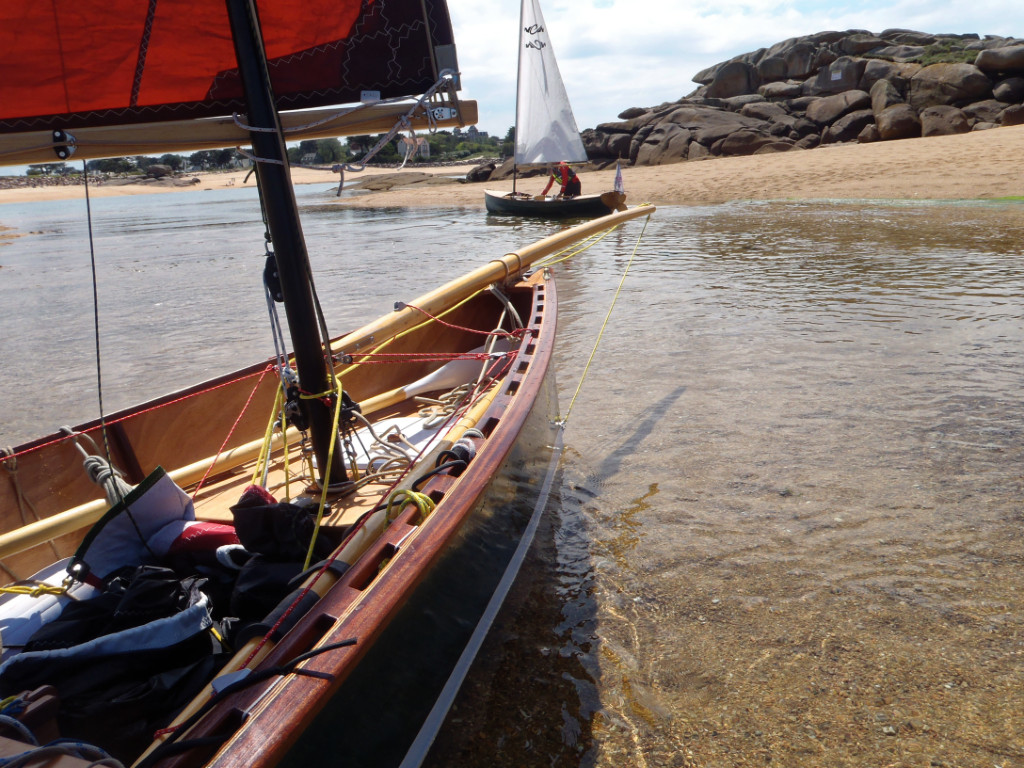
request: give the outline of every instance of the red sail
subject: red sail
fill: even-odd
[[[243,109],[225,4],[217,0],[5,0],[0,3],[0,133],[175,120],[223,115]],[[452,44],[451,24],[443,0],[258,0],[258,9],[279,109],[297,109],[361,101],[362,90],[378,90],[383,98],[421,93],[437,80],[436,47]]]

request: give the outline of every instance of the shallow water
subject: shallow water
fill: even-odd
[[[1022,514],[1024,323],[1024,207],[1019,204],[753,203],[658,210],[645,232],[567,424],[566,455],[542,535],[427,764],[725,766],[1024,765]],[[273,353],[259,287],[263,228],[254,220],[250,190],[94,200],[105,406],[116,408]],[[0,445],[96,415],[89,255],[80,205],[0,206],[0,222],[27,234],[0,248],[0,338],[4,338],[6,395],[0,405]],[[323,303],[335,334],[559,226],[541,222],[500,222],[469,210],[333,211],[327,186],[302,191],[305,229]],[[636,222],[556,269],[561,306],[557,374],[565,416],[643,225]]]

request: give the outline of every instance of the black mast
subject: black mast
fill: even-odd
[[[257,129],[250,132],[254,155],[261,161],[256,163],[258,181],[275,256],[301,390],[310,394],[329,391],[330,383],[313,297],[311,272],[289,169],[285,144],[273,96],[255,0],[226,0],[238,66],[248,108],[247,124]],[[300,401],[308,422],[321,481],[327,465],[330,444],[338,439],[333,427],[333,410],[319,398]],[[347,480],[339,445],[335,450],[330,479],[332,485]]]

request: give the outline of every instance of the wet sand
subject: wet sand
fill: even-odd
[[[623,168],[628,203],[703,205],[742,200],[843,199],[986,199],[1024,195],[1024,183],[1012,160],[1024,145],[1024,125],[956,135],[867,144],[843,144],[808,150],[739,157],[717,158],[659,166]],[[360,174],[346,174],[347,183],[376,176],[400,174],[388,189],[343,196],[337,204],[360,207],[398,206],[483,207],[483,187],[511,191],[511,181],[491,183],[461,183],[456,179],[475,167],[470,165],[408,169],[371,168]],[[218,189],[243,185],[247,171],[197,174],[200,183],[182,188],[151,185],[95,186],[90,189],[95,196],[165,193],[190,189]],[[80,186],[0,190],[0,203],[72,198],[83,195]],[[613,168],[580,173],[584,192],[610,190],[615,175]],[[338,184],[338,175],[328,170],[292,168],[295,184]],[[519,180],[518,190],[540,193],[546,180],[537,177]]]

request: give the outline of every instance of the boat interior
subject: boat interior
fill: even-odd
[[[167,531],[144,532],[140,561],[181,569],[181,540],[188,539],[188,560],[211,586],[218,643],[218,679],[305,653],[321,642],[425,527],[457,526],[458,520],[444,521],[445,499],[459,483],[461,472],[498,427],[533,360],[545,314],[545,274],[539,271],[525,280],[479,290],[435,315],[420,306],[402,306],[403,321],[378,323],[336,340],[331,349],[336,377],[346,397],[330,399],[346,439],[336,441],[347,477],[321,483],[316,459],[304,435],[287,422],[286,389],[271,360],[92,423],[20,446],[0,461],[8,480],[0,489],[0,507],[23,518],[4,521],[7,533],[0,536],[0,560],[11,585],[51,589],[53,605],[92,596],[89,576],[106,580],[126,565],[121,544],[106,552],[107,540],[134,536],[123,531],[125,514],[137,533],[151,495],[181,494],[176,504],[193,511],[198,527],[186,527],[166,550],[158,543]],[[3,629],[4,662],[37,646],[24,644],[39,624],[39,600],[15,589],[0,597],[0,615],[27,615],[23,628],[8,619]],[[275,583],[260,582],[238,594],[249,561],[233,562],[230,541],[244,540],[244,558],[289,559]],[[123,476],[127,496],[107,499],[84,466],[106,464],[107,458]],[[190,728],[216,690],[209,687],[162,720]],[[130,764],[145,750],[152,732],[100,747]],[[332,599],[304,629],[290,633],[307,610],[330,593]],[[223,729],[238,707],[208,716],[201,730]],[[81,583],[67,590],[68,560],[84,569]],[[437,557],[446,539],[432,535],[421,556]],[[65,734],[80,738],[100,736],[92,719],[89,733]],[[8,672],[3,695],[18,678]],[[34,692],[46,699],[45,685]],[[177,488],[160,491],[171,480]]]

